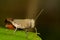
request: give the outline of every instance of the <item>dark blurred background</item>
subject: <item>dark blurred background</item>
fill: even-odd
[[[36,26],[38,30],[38,32],[41,34],[39,36],[44,40],[59,40],[60,38],[60,0],[0,0],[0,25],[4,25],[4,22],[5,18],[17,18],[21,19],[26,18],[36,18],[36,15],[40,13],[38,12],[42,10],[40,9],[44,9],[44,10],[41,14],[37,19],[36,22]]]

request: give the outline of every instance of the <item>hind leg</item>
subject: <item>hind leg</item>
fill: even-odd
[[[41,34],[37,32],[37,28],[35,27],[34,26],[36,34]]]

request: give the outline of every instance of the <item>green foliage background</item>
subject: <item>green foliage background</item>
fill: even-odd
[[[14,32],[14,30],[4,29],[6,28],[0,28],[0,40],[43,40],[41,38],[34,33],[32,32],[28,32],[28,34],[25,33],[25,31],[18,31]],[[28,38],[25,36],[28,35]]]

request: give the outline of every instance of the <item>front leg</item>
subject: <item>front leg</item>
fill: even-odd
[[[16,32],[17,31],[17,27],[16,27],[14,32]]]

